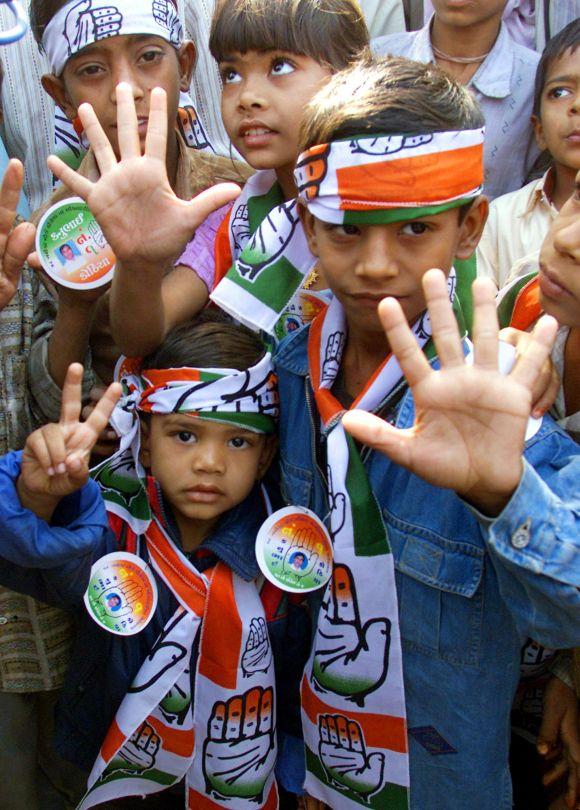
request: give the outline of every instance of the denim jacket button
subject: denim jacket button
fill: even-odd
[[[531,537],[531,518],[528,518],[519,528],[514,531],[511,537],[511,543],[514,548],[519,549],[523,549],[529,544]]]

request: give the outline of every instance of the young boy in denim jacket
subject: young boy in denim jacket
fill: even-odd
[[[491,284],[480,280],[475,285],[474,366],[464,363],[470,345],[461,339],[461,314],[456,302],[452,263],[473,253],[485,222],[488,204],[482,194],[483,119],[468,91],[434,67],[396,59],[356,66],[334,78],[307,108],[303,122],[303,150],[296,169],[305,232],[335,297],[327,309],[307,328],[285,339],[276,355],[281,401],[281,461],[285,498],[329,517],[334,546],[334,575],[319,607],[313,647],[301,687],[307,770],[305,791],[334,808],[410,806],[416,810],[473,807],[483,810],[511,809],[508,757],[510,707],[519,676],[520,648],[528,635],[554,647],[572,647],[578,639],[580,565],[575,478],[580,468],[576,446],[549,418],[530,426],[523,462],[522,455],[533,380],[554,336],[554,322],[544,322],[509,377],[498,373],[497,323]],[[348,413],[352,406],[372,413]]]

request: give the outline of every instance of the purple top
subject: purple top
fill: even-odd
[[[215,281],[215,240],[217,231],[232,207],[232,203],[228,203],[210,214],[198,228],[182,254],[174,265],[185,265],[195,272],[208,288],[208,292],[212,292]]]

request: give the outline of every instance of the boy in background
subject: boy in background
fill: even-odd
[[[569,24],[548,43],[539,62],[535,80],[533,122],[538,146],[547,152],[552,164],[543,176],[520,189],[494,200],[490,206],[490,214],[477,253],[477,275],[491,277],[500,289],[509,281],[521,274],[530,254],[537,254],[544,238],[558,211],[570,196],[575,186],[575,177],[580,165],[580,18]]]

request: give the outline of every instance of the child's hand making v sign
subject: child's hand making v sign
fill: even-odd
[[[51,518],[55,508],[61,499],[84,486],[89,476],[89,460],[92,449],[107,424],[121,393],[121,386],[117,383],[111,384],[85,422],[80,422],[81,408],[81,390],[83,367],[79,364],[72,364],[68,371],[63,389],[61,416],[59,424],[48,424],[29,435],[23,453],[21,473],[17,485],[18,492],[22,505],[47,521]]]

